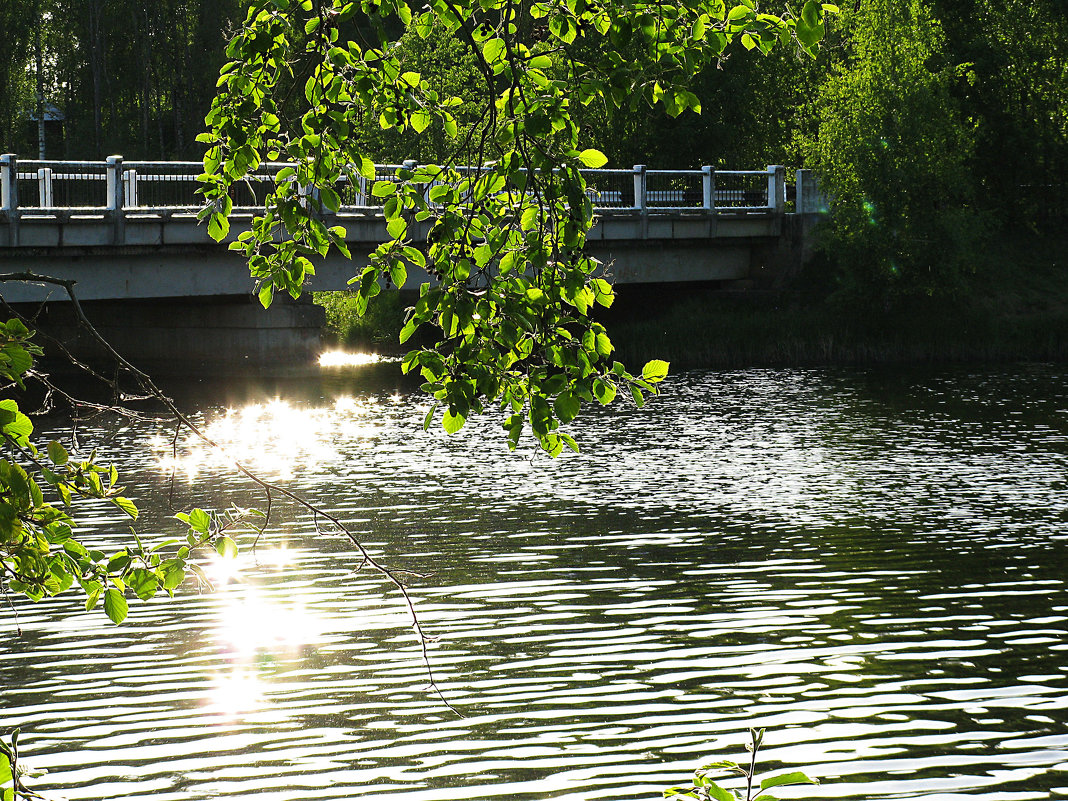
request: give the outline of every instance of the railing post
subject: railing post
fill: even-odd
[[[123,172],[124,182],[125,182],[124,193],[124,207],[136,207],[139,205],[138,194],[138,186],[137,182],[138,176],[136,169],[131,169]]]
[[[53,180],[53,170],[50,168],[39,168],[37,173],[38,183],[38,188],[39,206],[43,208],[54,208]]]
[[[0,192],[2,196],[0,200],[0,207],[10,215],[16,213],[19,207],[18,198],[17,171],[17,156],[13,154],[3,154],[0,158]]]
[[[715,209],[715,173],[714,168],[710,165],[704,165],[702,169],[703,197],[703,209],[710,213],[714,213]]]
[[[124,221],[124,184],[122,178],[122,165],[123,159],[121,155],[114,155],[107,158],[106,184],[106,209],[113,222],[114,232],[114,244],[119,245],[123,244],[125,240]]]
[[[633,169],[634,201],[634,208],[644,215],[647,213],[647,186],[646,165],[634,165]]]
[[[797,214],[812,214],[827,212],[827,201],[820,191],[814,172],[808,169],[801,169],[796,172],[795,178],[796,182],[796,197],[795,206]]]
[[[780,214],[785,211],[785,168],[780,165],[770,165],[766,168],[768,175],[768,201],[767,205],[772,208],[774,212]]]
[[[7,217],[9,234],[8,241],[9,245],[14,246],[18,245],[19,235],[18,225],[19,217],[18,182],[18,173],[17,156],[13,154],[3,154],[0,158],[0,208]]]

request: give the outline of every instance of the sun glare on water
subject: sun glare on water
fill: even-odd
[[[220,657],[220,663],[201,702],[206,711],[220,716],[222,720],[234,720],[270,706],[270,696],[276,667],[297,664],[305,658],[307,649],[314,649],[321,641],[325,622],[292,593],[282,594],[263,584],[264,571],[274,572],[298,561],[301,551],[282,545],[258,553],[242,552],[239,556],[214,558],[205,568],[217,591],[211,596],[216,613],[210,636]]]
[[[321,367],[342,367],[361,366],[385,361],[384,357],[371,353],[352,353],[339,350],[325,352],[320,356],[319,363]]]
[[[222,448],[215,448],[192,434],[175,443],[167,436],[157,437],[153,444],[159,468],[192,481],[205,472],[220,469],[230,469],[235,460],[265,478],[284,481],[296,473],[338,459],[337,444],[339,440],[350,444],[374,440],[381,428],[380,401],[365,398],[342,397],[323,407],[308,407],[277,400],[226,410],[203,425],[205,434]]]

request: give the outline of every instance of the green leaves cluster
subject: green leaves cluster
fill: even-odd
[[[178,516],[190,527],[184,543],[175,539],[147,548],[131,528],[134,543],[111,553],[85,546],[75,535],[74,505],[81,500],[97,500],[112,504],[132,521],[138,518],[137,506],[123,494],[114,465],[97,464],[95,452],[85,459],[74,459],[57,440],[40,447],[32,440],[33,424],[13,399],[0,400],[0,442],[4,447],[4,457],[0,459],[0,586],[36,601],[66,591],[77,584],[84,594],[87,611],[100,605],[112,622],[121,623],[128,614],[128,594],[145,601],[162,591],[170,594],[191,573],[202,585],[210,583],[190,556],[197,548],[212,547],[224,554],[237,550],[228,532],[258,512],[248,511],[213,517],[200,510]],[[29,340],[32,334],[19,320],[0,325],[0,374],[20,388],[40,349]]]
[[[207,119],[204,182],[210,233],[220,241],[229,233],[230,187],[269,162],[283,160],[262,214],[230,245],[247,257],[264,306],[279,292],[299,295],[315,264],[333,249],[348,258],[344,227],[338,223],[343,200],[362,188],[381,208],[389,238],[351,279],[361,309],[385,287],[422,284],[401,336],[403,342],[427,328],[435,345],[408,354],[403,369],[420,371],[434,403],[426,425],[440,412],[444,429],[456,432],[470,415],[500,405],[512,447],[527,428],[550,455],[576,444],[560,427],[573,421],[583,402],[609,403],[621,391],[640,405],[666,375],[666,363],[653,363],[636,376],[612,358],[613,344],[594,312],[614,301],[608,270],[584,251],[594,214],[581,169],[605,166],[605,155],[587,146],[570,110],[595,103],[619,111],[640,102],[664,105],[672,115],[701,106],[685,82],[735,40],[764,52],[789,41],[814,54],[828,6],[808,0],[799,16],[763,14],[751,0],[729,3],[719,0],[536,0],[435,0],[417,10],[402,0],[253,0],[242,30],[231,40],[219,82],[220,92]],[[401,39],[447,37],[463,44],[476,67],[475,101],[448,94],[406,65]],[[407,163],[387,176],[374,174],[373,158],[356,135],[370,118],[385,132],[432,137],[445,144],[432,165]],[[464,121],[453,113],[463,105]]]
[[[688,788],[678,787],[665,790],[664,797],[689,798],[701,801],[776,801],[777,797],[765,791],[778,787],[793,785],[819,785],[818,781],[799,771],[795,771],[764,777],[757,784],[756,769],[757,756],[763,739],[765,729],[750,729],[751,740],[745,747],[752,754],[748,765],[741,765],[732,761],[717,761],[698,768],[695,772],[692,786]],[[724,788],[709,776],[717,773],[739,776],[745,779],[746,785],[744,789],[729,790]]]

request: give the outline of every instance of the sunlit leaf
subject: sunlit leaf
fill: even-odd
[[[113,588],[109,588],[104,595],[104,609],[107,616],[113,623],[120,624],[125,620],[128,614],[128,604],[122,593],[117,589]]]

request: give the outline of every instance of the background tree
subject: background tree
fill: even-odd
[[[22,118],[26,110],[32,107],[32,87],[28,81],[28,67],[32,59],[33,30],[34,16],[31,3],[26,0],[11,0],[0,6],[0,29],[4,32],[0,39],[0,142],[14,142],[22,138],[24,123]]]
[[[813,131],[801,139],[806,163],[818,172],[824,190],[833,200],[822,249],[835,268],[838,288],[855,300],[885,302],[896,296],[947,293],[960,287],[979,232],[979,219],[972,208],[973,184],[968,167],[974,131],[962,116],[952,92],[958,74],[954,66],[945,59],[941,28],[920,0],[903,4],[889,0],[861,0],[855,11],[844,16],[848,50],[812,101]]]
[[[36,156],[36,134],[26,127],[33,100],[17,88],[25,84],[31,60],[32,31],[41,29],[46,53],[46,99],[60,108],[66,116],[62,141],[49,142],[49,156],[92,159],[116,152],[131,158],[199,158],[203,150],[194,142],[214,92],[227,32],[239,17],[239,0],[164,0],[149,4],[127,0],[42,0],[36,3],[18,1],[6,5],[0,13],[10,16],[0,50],[0,141],[5,149]]]
[[[1004,0],[984,4],[969,0],[935,0],[933,10],[942,22],[944,51],[935,55],[944,64],[964,66],[952,89],[963,113],[975,125],[974,154],[969,164],[981,189],[978,201],[1012,224],[1035,225],[1052,211],[1064,212],[1063,189],[1068,178],[1068,6],[1054,0]]]

